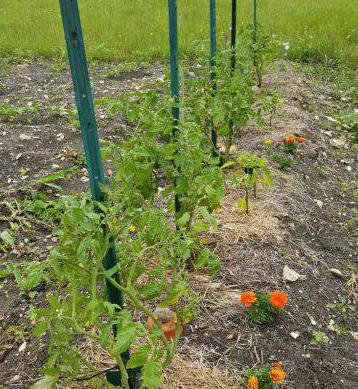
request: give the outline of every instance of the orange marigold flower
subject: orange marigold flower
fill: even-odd
[[[255,376],[251,376],[249,377],[248,378],[247,389],[259,389],[259,381],[257,377]]]
[[[280,291],[275,291],[270,294],[270,301],[271,305],[277,308],[281,308],[285,306],[287,304],[288,300],[286,292]]]
[[[292,136],[290,136],[287,140],[288,143],[291,144],[295,143],[295,138]]]
[[[249,307],[257,301],[257,298],[254,292],[255,291],[245,291],[247,292],[243,292],[240,297],[241,302],[245,307]]]
[[[274,383],[278,384],[283,382],[286,376],[286,373],[280,368],[274,368],[270,370],[269,374],[273,382]]]
[[[279,362],[275,362],[272,367],[272,369],[281,369],[282,371],[282,364]]]
[[[305,141],[306,140],[302,137],[300,137],[297,139],[298,143],[304,143]]]

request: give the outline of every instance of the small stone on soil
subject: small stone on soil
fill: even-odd
[[[294,282],[300,279],[304,281],[307,277],[305,275],[301,275],[295,271],[291,269],[286,265],[284,267],[282,276],[284,280],[290,282]]]
[[[321,208],[323,207],[323,202],[321,200],[315,199],[314,200],[314,201],[320,209]]]
[[[24,352],[27,346],[27,342],[23,342],[20,346],[18,350],[19,353]]]
[[[330,269],[329,269],[331,273],[339,277],[343,277],[342,278],[344,277],[343,273],[338,269],[332,268]]]
[[[31,136],[27,135],[22,133],[22,135],[21,133],[19,137],[20,139],[21,140],[31,140]]]

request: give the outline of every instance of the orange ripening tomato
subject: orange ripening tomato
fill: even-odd
[[[173,313],[173,317],[169,322],[163,323],[161,324],[162,330],[164,334],[166,339],[169,341],[173,340],[175,338],[177,329],[177,321],[178,321],[176,313]],[[155,322],[154,321],[150,316],[147,321],[147,325],[149,329],[155,326]],[[183,329],[181,326],[180,333],[181,331],[182,333]]]
[[[302,137],[300,137],[296,140],[299,141],[297,142],[301,144],[305,142],[305,139]]]

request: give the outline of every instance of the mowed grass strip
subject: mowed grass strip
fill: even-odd
[[[354,65],[358,64],[358,0],[258,0],[259,21],[266,32],[272,34],[278,42],[289,42],[290,46],[289,55],[294,59],[312,62],[319,62],[332,60]],[[166,58],[168,54],[167,0],[79,0],[88,55],[95,59],[136,60],[149,60]],[[0,0],[0,55],[31,55],[55,56],[64,54],[64,42],[58,0]],[[178,0],[180,24],[180,48],[183,55],[193,53],[197,42],[207,40],[209,31],[209,0]],[[220,35],[220,45],[229,37],[231,0],[217,0],[218,16],[218,31]],[[252,0],[238,0],[239,16],[239,25],[246,26],[252,20]]]

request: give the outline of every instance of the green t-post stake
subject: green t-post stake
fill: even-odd
[[[231,64],[231,74],[232,76],[234,72],[236,67],[236,49],[237,29],[237,0],[232,0],[232,14],[231,35],[231,47],[232,51]]]
[[[102,202],[106,202],[106,197],[101,188],[105,181],[104,171],[101,156],[97,125],[96,121],[85,50],[78,6],[77,0],[60,0],[60,4],[62,19],[73,83],[76,102],[84,147],[92,197],[94,201]],[[107,282],[106,287],[107,298],[109,302],[118,305],[119,309],[123,307],[123,297],[120,291]],[[104,266],[107,270],[113,268],[117,263],[116,255],[113,241],[103,261]],[[113,370],[107,375],[107,379],[114,385],[120,384],[121,378],[119,370]],[[122,357],[125,362],[129,359],[129,352],[125,352]],[[114,277],[118,283],[121,281],[117,272]],[[114,325],[113,330],[114,336],[117,336],[117,327]],[[134,377],[130,377],[130,381],[134,381]],[[138,387],[131,385],[132,389]]]
[[[258,41],[257,30],[257,0],[253,0],[253,36],[254,54],[254,65],[256,68],[257,64],[257,45]]]
[[[173,121],[174,126],[173,129],[173,138],[175,138],[178,130],[180,115],[179,103],[180,99],[179,80],[179,66],[178,43],[177,0],[168,0],[169,18],[169,32],[170,54],[170,77],[171,95],[174,100],[174,104],[172,109]],[[179,199],[177,195],[175,197],[175,210],[177,215],[179,213],[181,208]],[[177,182],[174,182],[175,187]]]
[[[212,89],[211,93],[212,97],[215,97],[217,88],[216,60],[217,49],[216,26],[216,0],[210,0],[210,57],[211,79]],[[217,155],[217,132],[212,123],[211,136],[214,149],[214,154]]]

